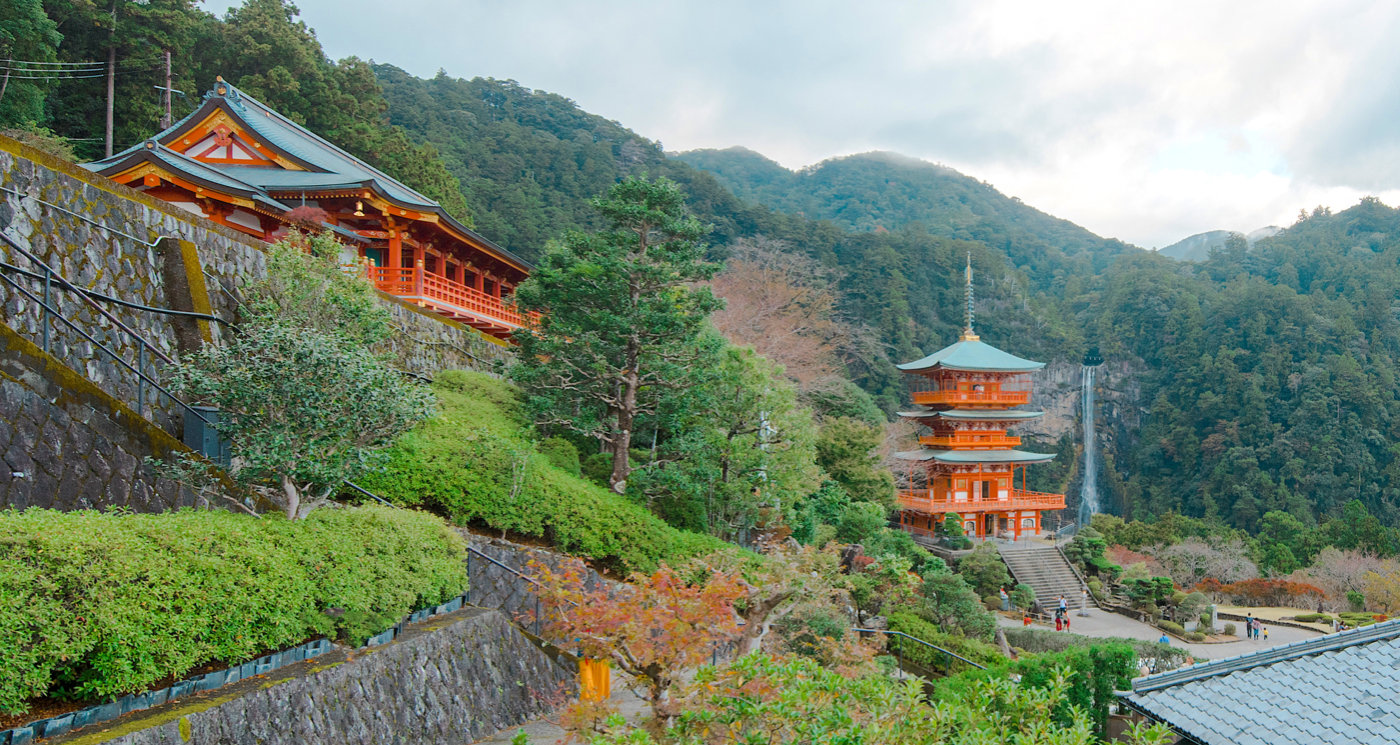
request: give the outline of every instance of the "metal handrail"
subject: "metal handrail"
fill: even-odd
[[[0,280],[9,285],[40,307],[47,313],[55,317],[96,347],[111,356],[115,362],[133,373],[144,383],[148,383],[157,391],[165,395],[185,411],[194,415],[211,426],[213,422],[202,413],[174,395],[136,366],[130,364],[105,345],[39,298],[5,274],[0,273]],[[144,390],[138,393],[138,414],[144,418]]]
[[[232,322],[215,315],[150,306],[124,300],[92,290],[80,288],[70,288],[65,286],[59,288],[68,291],[76,291],[98,300],[138,310],[166,315],[185,317],[216,322],[226,325],[237,330],[237,326]],[[0,270],[9,271],[39,281],[44,281],[44,275],[29,271],[5,262],[0,262]]]
[[[31,200],[60,211],[84,221],[107,232],[122,236],[130,239],[148,247],[153,247],[162,239],[175,237],[163,234],[150,241],[146,241],[134,236],[98,222],[90,217],[15,189],[0,187],[0,191],[10,193],[23,198]]]
[[[0,239],[16,251],[44,269],[50,280],[56,280],[65,287],[75,292],[88,304],[104,317],[141,344],[144,348],[148,349],[160,359],[168,364],[174,364],[174,360],[118,319],[86,294],[69,280],[4,232],[0,230]]]
[[[864,633],[879,633],[904,638],[938,651],[948,656],[963,662],[979,669],[986,669],[985,666],[970,660],[953,652],[903,632],[883,629],[872,629],[857,627],[852,627],[853,631]]]

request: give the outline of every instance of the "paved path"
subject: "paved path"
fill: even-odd
[[[1229,657],[1318,636],[1321,634],[1289,627],[1269,626],[1269,639],[1256,641],[1243,639],[1243,623],[1237,623],[1239,641],[1233,642],[1202,644],[1188,643],[1172,638],[1171,645],[1186,650],[1197,659]],[[1091,608],[1087,617],[1082,617],[1076,612],[1072,615],[1071,633],[1097,637],[1119,637],[1155,641],[1161,637],[1162,631],[1147,624],[1119,614]],[[1022,627],[1020,622],[998,616],[998,621],[1001,625],[1014,628]],[[1034,628],[1054,628],[1037,623]]]

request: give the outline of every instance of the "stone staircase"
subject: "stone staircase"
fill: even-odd
[[[1079,610],[1084,604],[1084,585],[1079,576],[1060,551],[1054,546],[999,546],[998,550],[1016,583],[1029,585],[1036,593],[1037,605],[1043,613],[1053,614],[1058,596],[1064,595],[1070,610]],[[1094,600],[1089,595],[1089,604]]]

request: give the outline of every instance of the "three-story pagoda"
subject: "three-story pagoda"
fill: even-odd
[[[982,342],[973,329],[972,267],[969,260],[967,271],[967,303],[965,329],[957,342],[919,360],[897,366],[908,375],[914,408],[899,415],[921,424],[920,449],[897,453],[897,457],[910,464],[906,482],[899,495],[901,527],[915,534],[932,535],[946,516],[956,516],[962,521],[964,534],[978,538],[998,537],[1017,541],[1041,534],[1043,513],[1065,508],[1065,495],[1030,491],[1025,488],[1027,466],[1052,460],[1055,455],[1020,451],[1020,438],[1009,433],[1016,424],[1042,416],[1042,412],[1020,409],[1030,400],[1030,376],[1045,364],[1021,358]]]

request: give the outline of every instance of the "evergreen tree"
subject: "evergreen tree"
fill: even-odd
[[[662,394],[694,385],[702,371],[692,365],[706,354],[700,338],[707,315],[721,305],[707,288],[693,285],[716,274],[720,265],[704,261],[703,226],[686,212],[683,192],[671,181],[628,178],[593,203],[608,225],[596,234],[572,233],[549,249],[531,277],[517,288],[516,301],[523,310],[542,312],[540,324],[517,333],[520,354],[510,373],[526,391],[538,420],[596,438],[613,458],[609,486],[622,494],[632,469],[630,449],[640,416],[657,413]]]

